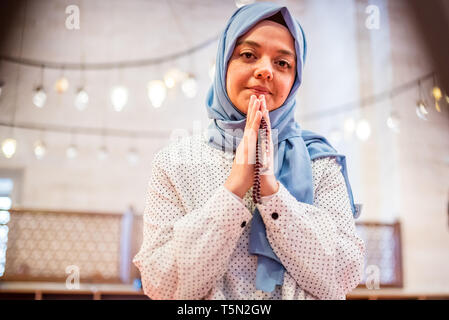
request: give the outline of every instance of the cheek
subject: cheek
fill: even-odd
[[[280,107],[285,101],[287,98],[293,85],[294,81],[295,80],[290,77],[288,77],[281,80],[283,81],[279,81],[277,86],[276,95],[274,105],[275,103],[276,108]]]
[[[233,87],[236,87],[241,84],[242,80],[242,79],[244,76],[243,72],[242,71],[237,65],[234,65],[229,68],[230,72],[228,78],[230,79],[232,88]]]
[[[231,99],[233,98],[237,98],[237,97],[241,92],[244,88],[246,82],[246,78],[245,74],[241,69],[234,65],[230,65],[228,68],[228,72],[226,78],[226,87],[228,94],[228,95]]]
[[[287,85],[289,84],[283,84],[282,87],[279,92],[280,93],[278,99],[282,100],[283,102],[286,99],[290,90],[290,86]]]
[[[230,64],[228,67],[226,78],[226,87],[228,94],[229,97],[234,94],[235,90],[236,80],[235,68],[233,64]]]

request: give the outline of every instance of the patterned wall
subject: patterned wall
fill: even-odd
[[[105,282],[114,282],[119,281],[121,215],[34,211],[11,211],[8,236],[5,273],[1,280],[40,280],[65,281],[68,275],[65,269],[69,266],[77,266],[79,270],[79,277],[81,281]]]
[[[361,284],[365,286],[366,283],[372,286],[377,281],[380,287],[403,287],[403,281],[402,262],[401,243],[400,224],[397,222],[393,224],[375,223],[357,223],[357,232],[364,241],[366,246],[365,267],[365,272]]]

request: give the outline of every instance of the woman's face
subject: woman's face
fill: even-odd
[[[226,87],[227,93],[232,103],[242,112],[246,114],[251,95],[265,95],[267,107],[269,111],[277,109],[283,104],[287,97],[294,82],[296,73],[296,60],[294,40],[287,28],[282,25],[272,21],[264,20],[257,24],[245,34],[238,39],[232,55],[228,63],[228,67],[226,77]]]

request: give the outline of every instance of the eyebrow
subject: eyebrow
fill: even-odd
[[[238,46],[242,44],[246,44],[255,47],[260,48],[261,46],[260,44],[254,41],[249,40],[245,40],[243,41],[241,40],[237,42],[236,46]],[[291,56],[292,57],[295,59],[296,59],[296,55],[290,51],[289,50],[281,49],[277,51],[279,53]]]

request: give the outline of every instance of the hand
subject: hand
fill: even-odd
[[[268,160],[269,170],[260,176],[261,180],[261,196],[268,196],[278,191],[278,184],[274,175],[273,164],[273,146],[271,136],[271,126],[266,105],[265,97],[261,95],[258,100],[255,95],[251,95],[249,104],[246,123],[243,137],[237,149],[230,175],[226,181],[224,186],[230,191],[242,198],[253,185],[255,157],[258,135],[261,119],[263,116],[267,123],[269,134],[269,143],[270,149],[268,153]]]

